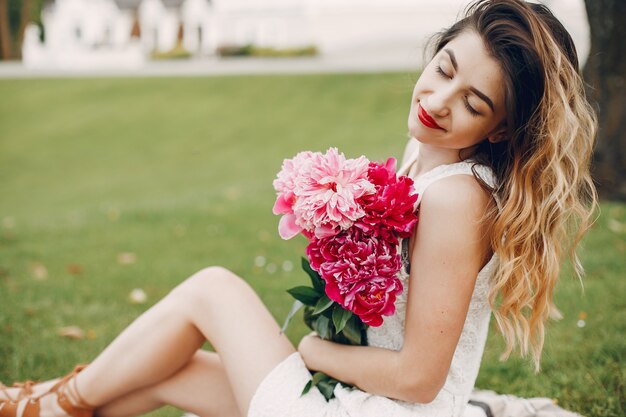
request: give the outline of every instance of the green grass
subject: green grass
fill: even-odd
[[[281,323],[292,302],[285,290],[307,280],[296,268],[305,244],[302,240],[283,242],[276,233],[277,218],[271,214],[274,195],[271,183],[283,159],[305,149],[322,151],[334,145],[351,157],[365,154],[374,160],[402,153],[406,138],[406,116],[415,74],[379,74],[371,75],[269,76],[185,78],[53,80],[1,80],[0,90],[0,380],[6,383],[27,378],[44,379],[67,372],[77,362],[91,360],[134,318],[188,276],[206,265],[223,264],[248,280]],[[549,326],[542,373],[534,377],[528,362],[515,357],[504,363],[497,361],[503,345],[493,322],[477,387],[529,397],[540,396],[556,397],[563,406],[587,416],[616,416],[624,414],[625,291],[626,223],[626,205],[603,202],[601,218],[586,239],[581,253],[587,272],[584,295],[577,280],[565,270],[555,298],[565,317]],[[88,338],[76,341],[57,336],[58,328],[76,324],[90,333]],[[147,305],[129,304],[128,295],[133,288],[143,288],[149,296]],[[308,330],[296,319],[287,334],[295,344]],[[129,266],[117,263],[117,255],[123,252],[133,252],[138,260]],[[275,274],[255,265],[257,255],[278,266]],[[166,407],[152,416],[178,416],[181,412]],[[36,264],[46,266],[47,278],[42,280],[35,277]],[[587,314],[585,328],[576,327],[581,311]],[[291,273],[281,268],[285,260],[297,265]]]

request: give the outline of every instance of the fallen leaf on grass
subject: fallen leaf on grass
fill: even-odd
[[[30,317],[35,316],[37,312],[37,310],[33,307],[29,306],[24,308],[24,314]]]
[[[31,273],[35,279],[40,281],[44,280],[48,278],[48,273],[47,269],[43,264],[39,262],[36,262],[31,264],[30,269]]]
[[[241,195],[241,190],[235,187],[230,187],[225,191],[225,195],[228,200],[233,201],[237,200]]]
[[[133,304],[142,304],[146,302],[147,300],[147,294],[141,289],[137,288],[132,290],[129,296],[129,301]]]
[[[7,229],[11,229],[15,227],[15,220],[13,217],[9,216],[2,218],[2,226]]]
[[[67,264],[66,267],[67,272],[72,275],[80,275],[83,273],[83,269],[81,265],[77,264]]]
[[[609,217],[608,222],[608,228],[612,231],[616,233],[622,233],[626,232],[626,224],[622,223],[615,219]]]
[[[107,217],[108,217],[110,221],[114,222],[118,220],[120,215],[120,212],[118,208],[112,207],[113,208],[109,208],[107,212]]]
[[[272,263],[268,263],[266,267],[266,271],[270,274],[274,274],[277,270],[277,268],[276,264]]]
[[[126,265],[133,264],[136,262],[136,256],[134,253],[130,252],[123,252],[118,254],[117,258],[117,262],[122,265]]]
[[[174,228],[174,233],[177,237],[181,237],[185,235],[187,230],[187,228],[185,225],[181,224],[177,224]]]
[[[261,267],[265,266],[266,262],[266,258],[263,256],[260,255],[255,258],[254,262],[257,267]]]
[[[85,337],[85,333],[80,327],[76,326],[68,326],[66,327],[60,328],[57,332],[59,336],[65,337],[77,340],[83,339]]]

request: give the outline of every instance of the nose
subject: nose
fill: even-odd
[[[452,91],[445,88],[441,87],[430,94],[427,99],[428,109],[432,116],[444,117],[448,115],[450,111],[449,107],[452,96]]]

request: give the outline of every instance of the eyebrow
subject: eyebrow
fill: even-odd
[[[495,112],[494,106],[492,100],[486,95],[474,87],[470,87],[470,90],[473,92],[480,98],[487,103],[490,108],[491,108],[492,112]],[[456,60],[456,58],[453,51],[447,48],[443,50],[449,55],[452,64],[456,72],[457,70],[458,72],[458,64]]]

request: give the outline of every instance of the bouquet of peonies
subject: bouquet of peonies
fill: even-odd
[[[287,290],[296,300],[283,326],[283,332],[294,314],[304,305],[304,322],[323,339],[345,344],[366,345],[366,330],[368,326],[380,326],[383,322],[382,316],[394,315],[396,297],[404,290],[396,275],[402,266],[398,251],[399,239],[409,237],[418,220],[414,205],[418,197],[413,188],[413,181],[407,176],[396,177],[396,160],[390,157],[385,164],[370,161],[363,156],[356,159],[348,159],[334,147],[324,153],[307,151],[299,153],[293,158],[284,160],[282,168],[273,184],[278,196],[273,209],[274,214],[282,215],[279,224],[279,234],[285,240],[301,234],[309,240],[306,251],[307,259],[303,258],[302,266],[311,278],[312,287],[300,286]],[[338,381],[317,371],[302,392],[307,393],[314,384],[329,401]]]

